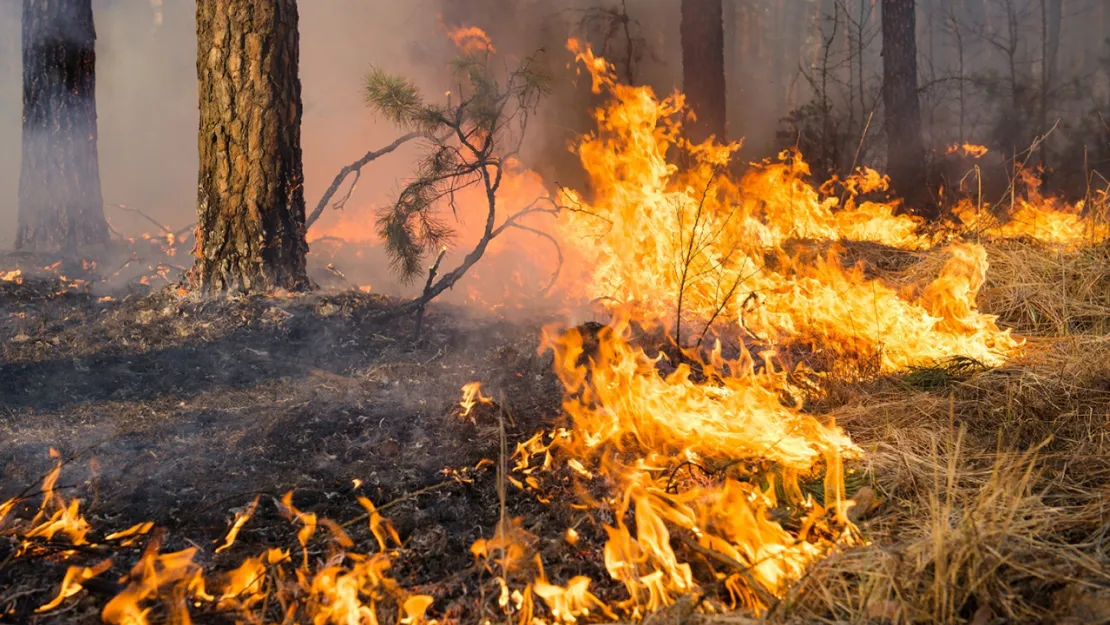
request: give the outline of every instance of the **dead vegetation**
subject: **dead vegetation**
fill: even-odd
[[[1031,243],[990,244],[991,268],[979,300],[983,309],[1028,338],[1022,356],[997,369],[918,370],[857,385],[837,385],[818,411],[836,419],[864,449],[867,473],[875,494],[864,497],[870,509],[860,527],[870,544],[839,552],[817,564],[789,593],[773,616],[787,622],[897,622],[902,623],[1107,622],[1110,579],[1106,549],[1106,499],[1110,475],[1107,416],[1110,411],[1110,341],[1104,336],[1108,270],[1103,245],[1065,253]],[[931,251],[890,277],[908,277],[941,262]]]
[[[297,508],[345,525],[357,549],[375,544],[353,499],[367,495],[394,524],[402,540],[392,569],[402,587],[434,596],[433,615],[450,622],[477,622],[496,602],[497,578],[475,562],[470,546],[493,531],[502,516],[520,517],[556,584],[585,573],[595,581],[590,591],[609,603],[621,593],[601,567],[604,534],[598,521],[578,518],[571,490],[547,492],[552,504],[509,486],[501,513],[495,470],[503,427],[510,448],[558,417],[560,392],[547,358],[536,355],[536,322],[510,326],[442,308],[429,310],[423,344],[411,345],[412,320],[374,321],[389,302],[377,296],[348,292],[218,301],[184,298],[171,289],[107,300],[80,293],[59,294],[57,281],[0,282],[3,416],[3,499],[17,494],[50,469],[47,447],[75,457],[59,482],[65,497],[78,497],[96,535],[154,519],[165,532],[163,550],[199,545],[203,567],[219,571],[263,547],[296,545],[296,525],[282,517],[280,497],[292,488]],[[1102,246],[1066,252],[1015,242],[990,245],[991,264],[981,306],[1027,337],[1021,356],[996,369],[957,362],[863,381],[834,382],[807,410],[841,424],[864,451],[855,515],[866,544],[839,550],[817,563],[765,615],[769,622],[1100,622],[1110,618],[1105,500],[1110,484],[1110,341],[1104,335],[1108,271]],[[66,544],[38,541],[32,556],[12,557],[20,541],[0,542],[0,611],[15,622],[97,622],[102,605],[122,588],[115,582],[143,553],[139,546],[112,548],[112,569],[57,611],[36,616],[33,611],[56,595]],[[942,261],[940,251],[890,255],[875,271],[898,283]],[[478,405],[469,419],[458,418],[458,388],[480,376],[497,394],[495,405]],[[260,508],[229,552],[213,552],[235,514],[257,496]],[[678,604],[653,619],[723,622],[740,616],[696,615]],[[193,622],[225,622],[221,611],[196,610]],[[78,557],[91,566],[108,554],[95,545]],[[848,247],[862,259],[882,251],[876,246]],[[577,527],[577,545],[562,540],[566,527]],[[38,504],[20,499],[24,519]],[[325,558],[323,542],[308,552]]]

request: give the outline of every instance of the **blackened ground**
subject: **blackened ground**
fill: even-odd
[[[280,518],[275,500],[292,489],[296,507],[342,523],[363,513],[354,496],[365,495],[379,506],[448,479],[443,470],[477,466],[483,458],[496,459],[500,443],[497,410],[480,411],[475,422],[459,418],[460,387],[477,379],[512,414],[506,425],[510,446],[556,421],[561,396],[548,356],[537,353],[540,322],[513,324],[445,309],[430,309],[420,343],[411,342],[411,319],[380,323],[373,317],[391,304],[382,297],[347,292],[230,300],[201,300],[170,288],[112,299],[69,292],[56,280],[27,280],[21,284],[0,281],[0,502],[24,492],[54,465],[49,448],[76,459],[66,465],[59,482],[66,499],[77,497],[94,529],[93,539],[149,519],[166,530],[165,550],[200,545],[201,560],[214,568],[229,567],[267,547],[295,545],[295,526]],[[470,581],[452,575],[475,566],[469,547],[477,537],[490,535],[499,515],[494,472],[487,468],[471,472],[474,481],[454,483],[392,506],[387,512],[409,549],[394,573],[403,584],[435,593],[438,611],[463,611],[456,601]],[[5,561],[14,545],[0,540],[0,618],[26,622],[95,622],[111,586],[46,616],[30,613],[54,594],[66,566],[49,557]],[[212,549],[239,508],[261,495],[260,509],[230,553],[215,555]],[[510,497],[510,513],[534,518],[567,515],[522,495]],[[584,571],[602,560],[592,553],[579,564],[562,562],[567,577]],[[362,522],[350,528],[359,548],[371,551],[372,538]],[[114,554],[120,576],[137,559],[138,553]],[[39,498],[30,497],[22,514],[32,514]]]

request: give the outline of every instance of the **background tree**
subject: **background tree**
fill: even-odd
[[[72,255],[81,246],[107,244],[109,233],[103,210],[97,147],[97,120],[95,96],[95,31],[91,0],[22,0],[23,97],[22,164],[19,185],[19,206],[16,248],[40,251],[63,251]]]
[[[198,223],[196,232],[195,263],[190,276],[195,286],[206,292],[232,291],[255,292],[276,288],[301,289],[308,285],[306,271],[305,210],[300,136],[302,112],[301,85],[298,75],[299,50],[297,5],[295,0],[198,0],[196,17],[198,49],[197,66],[200,99]]]
[[[921,117],[918,93],[915,1],[911,0],[883,0],[881,10],[883,53],[883,85],[882,90],[886,119],[887,145],[887,168],[894,190],[904,198],[909,209],[927,218],[937,218],[937,210],[929,197],[926,185],[925,157],[921,134]]]
[[[687,98],[687,103],[696,116],[696,122],[687,125],[687,135],[692,141],[699,142],[713,135],[722,140],[726,137],[726,90],[724,60],[724,32],[722,0],[681,0],[681,37],[683,80],[683,89]]]

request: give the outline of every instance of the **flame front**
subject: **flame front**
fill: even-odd
[[[629,598],[617,607],[633,619],[660,610],[709,581],[723,583],[733,607],[765,608],[826,551],[858,539],[848,519],[843,464],[861,453],[841,429],[802,412],[799,380],[816,379],[846,360],[870,358],[885,372],[963,354],[992,365],[1002,362],[1021,345],[974,303],[987,269],[985,250],[972,243],[950,243],[948,261],[932,283],[898,287],[869,276],[863,266],[844,266],[836,242],[867,241],[911,251],[946,244],[940,235],[922,234],[918,219],[896,214],[897,204],[862,200],[886,189],[886,178],[867,168],[817,189],[807,182],[808,167],[797,153],[784,152],[776,162],[759,163],[737,179],[729,168],[739,145],[691,144],[682,137],[683,95],[659,99],[649,88],[620,85],[608,63],[574,40],[568,45],[608,103],[595,112],[596,129],[575,146],[590,182],[591,195],[565,190],[558,238],[577,262],[583,299],[605,303],[614,320],[598,330],[547,328],[541,350],[553,352],[555,370],[565,389],[563,409],[571,424],[544,443],[537,437],[518,448],[516,469],[528,477],[517,486],[540,492],[537,473],[563,462],[583,484],[583,506],[610,510],[604,561],[611,577],[625,585]],[[550,585],[540,571],[526,590],[541,596],[555,621],[574,622],[591,604],[584,597],[568,608],[567,596],[586,597],[582,579],[562,588]],[[697,580],[689,559],[693,553],[713,563],[717,580]],[[669,353],[650,354],[636,336],[666,334]],[[605,499],[587,495],[599,481],[610,486]],[[477,385],[465,389],[463,408],[474,405]],[[790,254],[791,241],[816,240]],[[777,519],[792,518],[790,531]]]

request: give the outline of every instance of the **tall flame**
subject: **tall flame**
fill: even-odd
[[[787,351],[832,361],[874,355],[880,369],[891,370],[962,354],[994,365],[1006,359],[1020,344],[974,304],[987,268],[984,248],[967,242],[949,245],[950,259],[932,283],[902,289],[868,276],[864,266],[846,267],[835,250],[786,252],[789,240],[866,241],[914,251],[943,243],[937,236],[921,234],[918,219],[896,214],[897,204],[862,200],[865,195],[886,191],[886,178],[866,168],[816,189],[807,182],[808,167],[797,153],[784,152],[776,162],[759,163],[737,180],[729,169],[739,144],[691,144],[682,137],[683,95],[658,99],[650,88],[619,84],[610,65],[573,39],[568,46],[607,103],[593,113],[598,128],[575,146],[590,182],[590,196],[564,189],[562,202],[573,207],[559,222],[559,239],[582,264],[581,297],[608,303],[615,320],[598,331],[545,329],[541,350],[550,351],[565,392],[563,408],[572,425],[545,444],[537,437],[518,448],[516,469],[529,477],[516,485],[537,490],[536,472],[553,465],[552,451],[584,482],[600,476],[612,489],[608,500],[584,502],[613,509],[604,559],[610,576],[624,585],[629,597],[620,607],[633,618],[662,608],[700,587],[688,558],[693,551],[722,565],[722,578],[735,605],[764,608],[826,550],[857,539],[847,512],[843,463],[861,453],[842,430],[800,411],[805,390],[795,383],[808,369],[786,366]],[[544,580],[533,587],[558,621],[571,622],[579,615],[563,601],[584,582],[557,589]],[[667,333],[673,353],[651,355],[634,338],[643,331]],[[771,513],[788,509],[798,528],[788,531]],[[475,386],[464,393],[464,407],[474,403]],[[821,498],[811,494],[813,483],[821,483]]]

